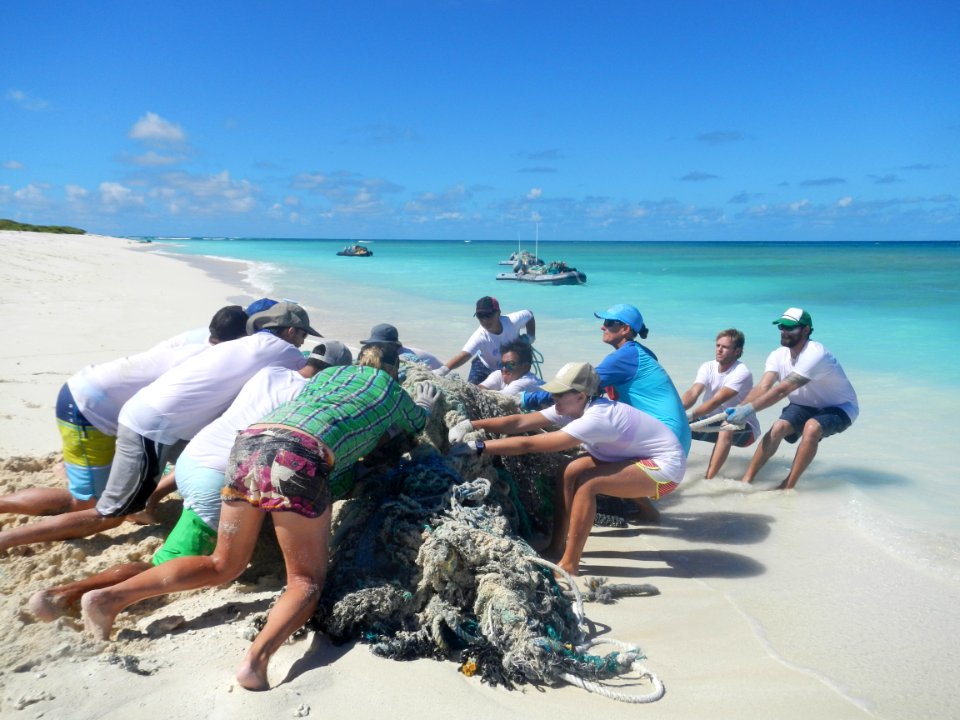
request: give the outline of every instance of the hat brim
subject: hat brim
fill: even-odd
[[[780,326],[793,327],[799,326],[804,324],[799,321],[788,319],[781,319],[774,320],[772,324]]]
[[[547,392],[551,394],[558,394],[574,390],[576,389],[554,379],[543,384],[539,389],[539,390]]]

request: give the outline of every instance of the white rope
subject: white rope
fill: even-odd
[[[696,431],[708,433],[727,431],[736,431],[743,430],[745,426],[742,424],[739,425],[727,423],[726,418],[727,416],[725,412],[721,412],[714,415],[690,423],[690,429]]]
[[[559,677],[570,684],[592,693],[615,700],[632,704],[640,704],[654,702],[662,698],[665,693],[665,688],[658,676],[641,665],[642,652],[639,646],[627,644],[611,638],[589,640],[576,646],[577,652],[584,652],[592,647],[602,644],[611,644],[622,649],[626,653],[634,655],[634,659],[630,663],[630,670],[638,674],[638,679],[648,679],[653,686],[652,690],[645,694],[633,694],[615,690],[609,686],[568,673],[560,673]],[[583,629],[584,625],[583,596],[573,576],[557,565],[537,556],[528,556],[528,560],[535,564],[545,567],[560,575],[569,585],[574,597],[573,611],[581,628],[581,634],[585,636]]]

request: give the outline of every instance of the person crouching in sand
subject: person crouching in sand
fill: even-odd
[[[553,540],[544,555],[555,558],[562,555],[558,564],[567,573],[577,576],[581,556],[596,514],[596,496],[600,494],[622,498],[661,498],[675,489],[682,479],[686,468],[686,456],[677,437],[664,423],[629,405],[598,396],[599,376],[589,363],[568,363],[562,367],[556,377],[540,388],[552,395],[555,405],[539,412],[460,422],[449,433],[452,455],[482,454],[505,455],[558,452],[582,446],[585,452],[566,465],[555,487]],[[557,425],[560,430],[528,436],[462,442],[469,431],[478,430],[508,435],[517,435],[546,428]]]
[[[383,436],[395,428],[411,434],[423,430],[440,392],[431,382],[418,383],[414,401],[396,381],[399,360],[395,349],[384,346],[368,346],[361,351],[357,366],[330,369],[317,375],[296,399],[282,405],[240,434],[228,460],[216,549],[211,556],[174,559],[112,587],[88,592],[80,599],[85,630],[100,639],[108,639],[117,614],[135,602],[158,595],[226,583],[240,576],[251,558],[266,513],[270,511],[286,568],[286,588],[268,615],[266,625],[254,641],[236,673],[238,684],[249,690],[268,690],[267,667],[271,656],[315,611],[326,575],[331,518],[331,496],[348,478],[355,462],[375,448]]]

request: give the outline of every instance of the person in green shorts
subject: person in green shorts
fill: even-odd
[[[89,591],[114,585],[174,558],[211,555],[216,545],[225,467],[236,433],[283,403],[295,398],[315,374],[327,368],[352,364],[352,354],[343,344],[330,339],[313,349],[304,367],[297,371],[278,366],[263,368],[247,382],[230,407],[222,416],[199,432],[179,457],[175,472],[165,475],[153,497],[160,498],[177,488],[184,502],[180,518],[150,563],[140,562],[123,563],[84,579],[35,593],[28,602],[28,609],[40,620],[49,622],[77,608],[82,595]]]

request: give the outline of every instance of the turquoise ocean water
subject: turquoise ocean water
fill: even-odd
[[[777,340],[769,322],[788,306],[809,308],[816,328],[814,338],[826,344],[848,369],[891,375],[929,386],[960,386],[960,375],[952,368],[960,343],[954,328],[960,313],[960,243],[647,243],[541,242],[538,249],[545,260],[563,259],[587,273],[587,284],[576,287],[540,287],[496,281],[497,263],[518,247],[510,242],[375,241],[367,245],[375,251],[373,258],[345,258],[334,256],[347,240],[251,239],[175,239],[170,247],[179,253],[238,258],[262,263],[253,279],[312,306],[328,307],[344,286],[362,291],[352,300],[359,302],[382,291],[412,297],[411,307],[426,303],[463,314],[477,297],[489,294],[500,298],[504,309],[530,307],[539,318],[595,328],[591,312],[625,300],[640,307],[651,330],[650,345],[655,348],[661,336],[707,345],[718,329],[733,325],[746,332],[749,350],[772,349]],[[390,309],[402,316],[403,306]]]
[[[960,243],[647,243],[539,242],[538,250],[545,260],[561,259],[587,273],[585,285],[547,287],[494,280],[506,268],[496,264],[519,247],[515,242],[410,241],[372,240],[373,258],[337,257],[347,240],[153,238],[157,250],[193,255],[246,260],[250,292],[294,299],[314,309],[319,329],[350,327],[341,339],[355,344],[374,321],[388,321],[400,327],[402,340],[446,358],[456,351],[475,326],[472,303],[482,295],[495,295],[505,310],[531,308],[538,319],[538,346],[546,356],[544,372],[551,373],[567,360],[599,361],[609,349],[600,343],[594,311],[625,301],[639,306],[651,331],[646,343],[656,352],[681,392],[691,384],[698,365],[711,357],[716,331],[733,325],[746,333],[745,361],[759,378],[767,354],[779,344],[772,322],[788,306],[805,307],[813,316],[816,338],[838,357],[857,390],[861,404],[861,420],[841,438],[824,445],[823,453],[837,453],[828,487],[863,493],[865,501],[902,518],[904,510],[917,526],[957,531],[960,490],[952,478],[960,455],[948,426],[960,402],[960,375],[953,367],[960,350],[956,326],[960,311]],[[828,470],[819,460],[810,470],[812,479]]]

